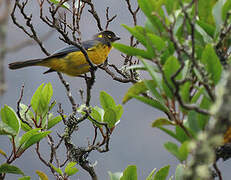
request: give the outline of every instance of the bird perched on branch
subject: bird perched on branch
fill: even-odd
[[[71,45],[52,53],[54,54],[42,59],[35,59],[23,61],[19,61],[8,64],[10,69],[18,69],[30,66],[43,66],[51,68],[43,74],[56,71],[64,73],[71,76],[77,76],[86,73],[90,71],[90,66],[84,55],[80,49],[75,46]],[[120,39],[120,38],[115,35],[112,31],[103,31],[95,35],[94,35],[92,40],[88,40],[81,43],[82,46],[86,51],[91,62],[96,65],[102,64],[106,59],[112,47],[111,43]]]

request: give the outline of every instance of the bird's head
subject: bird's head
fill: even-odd
[[[114,32],[107,30],[105,31],[103,31],[99,33],[94,36],[96,38],[101,38],[109,42],[113,42],[119,40],[120,40],[120,38],[116,36]]]

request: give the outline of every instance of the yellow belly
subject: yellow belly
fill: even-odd
[[[37,65],[45,66],[51,68],[56,71],[64,73],[71,76],[76,76],[89,72],[90,67],[85,57],[81,51],[76,51],[78,52],[74,52],[70,53],[63,57],[59,58],[53,58],[47,59]],[[94,64],[98,65],[103,63],[106,59],[111,49],[112,48],[105,45],[101,45],[101,44],[87,50],[87,52],[89,58]]]

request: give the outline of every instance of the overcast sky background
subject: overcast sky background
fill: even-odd
[[[122,171],[129,165],[133,164],[137,165],[139,180],[143,179],[155,168],[159,169],[165,165],[171,164],[170,175],[173,175],[178,161],[164,149],[163,144],[168,141],[174,141],[168,136],[156,129],[151,128],[152,121],[159,117],[164,116],[160,112],[141,103],[135,100],[132,100],[124,106],[124,112],[119,125],[114,131],[111,137],[110,151],[102,154],[95,152],[90,154],[89,159],[92,163],[97,162],[95,169],[100,180],[109,179],[107,171],[115,172]],[[66,92],[56,73],[52,73],[44,75],[42,74],[48,68],[38,67],[27,68],[15,71],[8,70],[8,64],[14,61],[34,58],[45,57],[38,46],[34,45],[23,49],[19,52],[8,54],[5,60],[6,79],[8,87],[7,92],[2,96],[0,96],[0,101],[1,107],[6,104],[16,109],[16,103],[19,97],[22,84],[25,83],[23,103],[28,105],[32,96],[38,86],[43,83],[51,82],[54,90],[53,100],[57,100],[57,103],[61,103],[66,113],[71,112],[71,107],[67,97]],[[111,15],[117,14],[117,18],[114,20],[109,29],[114,31],[122,39],[120,42],[125,43],[129,43],[129,33],[120,24],[132,25],[132,18],[128,13],[125,0],[102,0],[97,2],[96,9],[102,19],[103,28],[105,24],[105,8],[109,6]],[[98,70],[96,74],[96,82],[92,90],[91,106],[99,105],[99,92],[103,90],[110,94],[115,99],[117,104],[121,103],[123,96],[131,84],[123,84],[112,80],[111,77],[101,70]],[[13,164],[18,166],[28,175],[34,177],[31,179],[36,179],[35,170],[41,170],[48,174],[50,179],[54,179],[48,168],[43,165],[38,159],[33,147],[26,151],[20,159],[16,160]],[[85,13],[82,18],[81,25],[81,29],[83,40],[89,39],[94,34],[98,32],[95,21],[85,8]],[[93,131],[92,127],[88,122],[84,122],[79,128],[79,130],[72,135],[73,142],[80,146],[86,146],[89,137],[91,139]],[[10,18],[8,29],[7,44],[9,47],[19,43],[28,38],[25,34],[13,24]],[[39,18],[39,14],[37,1],[31,1],[26,12],[33,12],[33,21],[40,36],[46,33],[50,29]],[[85,90],[85,84],[84,79],[64,76],[67,81],[70,82],[72,93],[77,103],[81,104],[81,99],[78,92],[79,88]],[[55,32],[44,44],[50,53],[66,45],[60,40]],[[123,59],[117,50],[112,50],[109,57],[109,62],[121,67],[123,63]],[[224,163],[219,163],[224,179],[230,179],[230,167],[231,165],[230,160]],[[9,140],[4,136],[0,136],[0,148],[7,152],[10,147]],[[90,179],[88,174],[78,166],[79,171],[76,176],[69,179],[76,179],[85,180]],[[61,123],[53,129],[53,136],[56,132],[63,133],[64,127]],[[47,155],[47,143],[43,139],[41,150],[44,157]],[[145,19],[140,10],[138,17],[138,24],[143,26]],[[65,149],[63,146],[59,152],[59,156],[65,156]],[[5,161],[0,155],[0,163]],[[17,176],[8,176],[7,179],[11,179]],[[58,110],[56,105],[54,111]],[[23,18],[17,17],[19,20]]]

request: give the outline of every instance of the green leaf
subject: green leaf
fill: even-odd
[[[0,135],[8,135],[15,136],[15,131],[10,127],[1,121],[0,122]]]
[[[155,99],[151,99],[146,97],[134,95],[132,95],[133,97],[134,98],[142,102],[155,108],[166,113],[169,113],[169,111],[167,107],[162,103],[159,101]]]
[[[140,56],[146,59],[152,59],[153,56],[148,53],[147,51],[140,49],[129,46],[123,44],[117,43],[113,43],[113,47],[126,54],[130,56]]]
[[[180,160],[180,156],[178,151],[178,147],[177,144],[176,144],[172,142],[166,142],[164,145],[165,149],[171,153],[173,155],[179,160]]]
[[[41,133],[39,131],[42,129],[40,128],[35,128],[37,129],[33,129],[23,134],[21,138],[20,137],[19,146],[21,146],[33,136],[33,135]]]
[[[146,39],[144,35],[145,35],[146,31],[143,27],[139,26],[137,26],[133,27],[133,28],[123,24],[121,25],[128,30],[139,42],[145,46],[147,46],[147,42]]]
[[[62,121],[62,117],[60,116],[58,116],[54,118],[48,120],[47,129],[51,129],[53,127],[61,121]],[[65,117],[65,116],[64,115],[64,117]]]
[[[109,108],[108,107],[105,111],[103,119],[103,122],[107,123],[109,128],[110,128],[114,127],[117,121],[117,117],[116,113],[113,109]]]
[[[6,125],[3,125],[3,129],[5,128],[5,130],[10,129],[14,130],[13,131],[9,131],[10,135],[12,133],[13,136],[15,136],[19,133],[20,129],[21,126],[20,121],[18,117],[12,108],[6,105],[4,105],[4,106],[1,110],[1,116],[2,122]],[[9,128],[6,127],[7,125]]]
[[[29,176],[25,176],[18,178],[18,180],[31,180],[31,177]]]
[[[151,90],[152,95],[161,102],[164,103],[164,99],[163,98],[157,90],[157,83],[153,80],[143,80],[143,81],[145,85],[148,89],[150,92]]]
[[[40,132],[36,134],[34,134],[26,141],[25,142],[20,148],[20,149],[19,153],[24,151],[34,144],[38,142],[52,132],[50,131],[43,131],[45,132]]]
[[[188,103],[189,102],[190,94],[190,89],[192,84],[190,83],[192,82],[187,81],[187,82],[183,84],[180,88],[180,94],[182,98],[183,102]]]
[[[180,142],[179,138],[178,138],[174,132],[168,129],[161,126],[156,127],[163,131],[167,134]]]
[[[198,11],[199,19],[212,25],[214,24],[214,20],[212,14],[212,9],[217,0],[202,0],[198,1]]]
[[[63,173],[61,169],[56,167],[52,164],[50,162],[51,167],[60,175],[63,176]]]
[[[181,162],[186,160],[188,156],[188,143],[186,140],[180,147],[178,152],[179,156],[179,159]]]
[[[8,163],[3,163],[5,164],[1,164],[0,167],[0,173],[7,173],[16,174],[20,174],[24,176],[24,175],[23,171],[19,168],[15,166],[7,164]]]
[[[218,32],[221,30],[223,22],[222,17],[222,8],[226,0],[218,0],[214,6],[212,12],[215,22],[216,26],[217,33]]]
[[[213,40],[202,27],[196,24],[195,27],[196,31],[202,36],[205,43],[211,43]]]
[[[178,9],[179,5],[179,1],[177,0],[174,1],[170,0],[166,0],[165,3],[166,9],[169,15],[172,13],[174,13],[174,11]]]
[[[123,111],[123,106],[119,104],[114,108],[114,110],[116,113],[116,117],[117,121],[120,120],[120,119],[122,115],[124,110]]]
[[[200,129],[198,122],[198,113],[194,111],[189,111],[188,116],[188,117],[187,121],[189,126],[187,127],[189,128],[196,134],[202,130],[203,129]]]
[[[154,177],[153,176],[156,170],[156,169],[157,168],[153,169],[151,173],[150,173],[146,179],[147,180],[153,180]]]
[[[147,36],[152,44],[156,50],[161,51],[166,47],[165,42],[161,37],[154,34],[148,33]]]
[[[116,106],[116,104],[113,98],[108,94],[104,91],[101,91],[100,94],[100,103],[104,110],[109,109],[107,108],[111,108],[114,109]]]
[[[135,165],[129,165],[123,172],[123,176],[119,179],[122,180],[137,180],[137,169]]]
[[[40,180],[49,180],[47,175],[43,172],[38,170],[36,170],[36,174],[39,176]]]
[[[219,59],[216,54],[212,45],[210,44],[208,44],[205,48],[202,55],[202,62],[205,66],[206,69],[211,76],[211,80],[212,80],[214,84],[217,84],[219,81],[221,77],[222,70],[222,66],[219,60]]]
[[[155,31],[159,33],[160,35],[164,30],[163,26],[162,24],[158,18],[159,17],[154,16],[155,11],[157,14],[156,9],[162,10],[161,9],[160,3],[157,7],[157,3],[161,1],[149,0],[138,0],[138,2],[139,6],[151,23],[155,29]]]
[[[155,175],[153,180],[166,180],[166,179],[168,175],[170,166],[168,166],[170,165],[166,166],[162,168],[158,171],[157,172]]]
[[[199,21],[201,20],[197,21],[197,23],[210,37],[214,37],[215,31],[215,27],[214,26],[203,21]],[[202,36],[204,35],[202,34],[201,34]]]
[[[165,63],[163,67],[163,71],[166,78],[168,84],[173,88],[175,88],[175,86],[174,86],[172,81],[171,78],[178,70],[180,68],[180,64],[178,60],[175,56],[170,56]],[[172,92],[171,92],[163,78],[162,83],[162,85],[165,92],[168,97],[172,98],[173,96]],[[174,79],[179,80],[182,75],[181,74],[181,73]]]
[[[122,103],[124,104],[131,99],[134,95],[138,95],[144,93],[148,90],[146,86],[145,85],[144,81],[139,81],[141,82],[138,82],[134,84],[132,84],[134,85],[130,87],[123,98]],[[154,84],[154,81],[153,82]]]
[[[65,2],[63,3],[62,3],[61,7],[68,9],[70,9],[70,5],[66,2]],[[48,0],[51,2],[57,5],[59,4],[61,0]]]
[[[167,125],[173,125],[175,124],[171,121],[165,118],[160,118],[156,119],[152,124],[152,127],[159,127]]]
[[[222,8],[222,19],[224,22],[226,18],[228,13],[231,9],[231,1],[230,0],[226,0],[226,1]]]
[[[122,178],[123,173],[120,172],[112,173],[110,171],[108,172],[110,179],[111,180],[120,180],[121,176]]]
[[[34,111],[38,115],[44,116],[48,111],[49,109],[49,105],[51,98],[53,94],[53,89],[51,83],[49,83],[44,86],[44,84],[42,84],[39,86],[34,94],[31,99],[31,105]]]
[[[183,179],[184,171],[185,173],[185,168],[183,164],[179,164],[176,169],[175,174],[175,180],[182,180]]]
[[[95,107],[91,109],[91,114],[90,114],[92,118],[98,122],[103,122],[104,110],[96,106]],[[88,119],[91,120],[93,124],[94,124],[98,127],[101,127],[101,125],[96,123],[90,118]]]
[[[182,128],[178,126],[176,126],[175,129],[176,135],[179,141],[182,143],[188,140],[190,140],[190,139]]]
[[[74,162],[69,162],[65,168],[65,173],[69,176],[71,176],[75,174],[79,171],[76,167],[73,167],[78,163]]]

